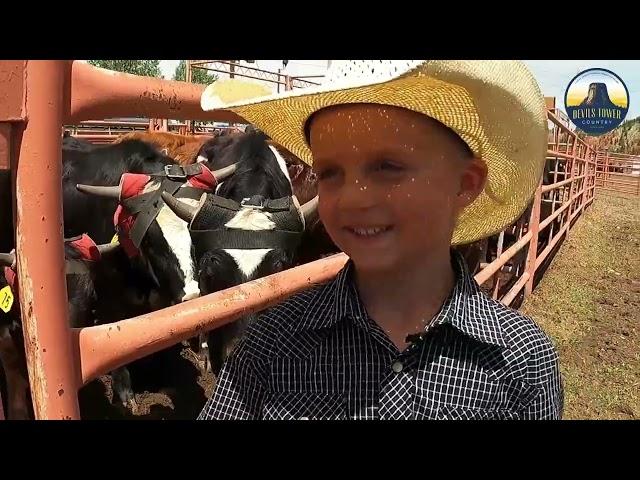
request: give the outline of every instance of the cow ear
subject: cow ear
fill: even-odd
[[[300,213],[304,219],[305,229],[311,227],[319,218],[318,214],[319,196],[317,195],[299,208]]]
[[[318,203],[318,196],[315,197],[308,202],[302,205],[299,202],[298,198],[294,195],[292,198],[296,210],[300,218],[304,230],[310,229],[318,220],[318,213],[317,209]]]
[[[289,163],[287,164],[287,168],[290,178],[291,182],[294,182],[299,177],[302,172],[304,168],[303,166],[298,164]]]

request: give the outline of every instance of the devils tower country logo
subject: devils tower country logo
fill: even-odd
[[[629,95],[627,87],[619,76],[608,70],[596,68],[582,71],[570,83],[565,94],[565,107],[570,120],[581,130],[590,135],[601,135],[618,127],[626,116],[629,106]]]

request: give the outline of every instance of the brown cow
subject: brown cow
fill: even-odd
[[[182,165],[187,165],[195,162],[198,152],[204,143],[213,138],[208,136],[183,135],[170,132],[131,132],[119,137],[114,143],[120,143],[126,140],[134,139],[144,141],[153,145],[160,150],[166,155],[174,159]]]

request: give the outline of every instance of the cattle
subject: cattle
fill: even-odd
[[[96,245],[89,236],[84,235],[64,240],[65,269],[68,300],[69,327],[81,328],[118,321],[122,310],[132,315],[148,312],[152,286],[128,274],[126,257],[117,244]],[[0,278],[0,288],[9,288],[14,297],[8,311],[0,317],[0,357],[7,381],[9,418],[22,419],[30,418],[28,412],[28,381],[18,295],[15,252],[0,254],[0,265],[3,269],[3,274]],[[112,372],[114,392],[123,405],[135,408],[128,369],[124,367]]]
[[[167,306],[200,296],[197,275],[191,254],[192,244],[187,225],[162,203],[159,195],[161,188],[169,178],[166,169],[176,165],[171,158],[162,154],[149,144],[139,140],[130,140],[115,144],[97,147],[89,152],[63,149],[63,172],[64,222],[65,236],[70,237],[86,232],[99,243],[109,243],[116,232],[114,225],[120,230],[123,242],[137,270],[146,273],[156,285],[159,297],[167,300]],[[195,190],[184,176],[175,180],[180,186],[173,185],[176,191]],[[201,184],[193,196],[183,200],[195,206],[201,193],[209,187]],[[133,218],[126,204],[137,203],[138,215]],[[148,222],[138,230],[135,221]],[[137,238],[130,240],[131,231],[137,232]]]
[[[313,199],[318,195],[317,178],[311,167],[284,147],[265,136],[267,144],[279,154],[286,164],[288,176],[292,186],[293,193],[301,204],[305,204]],[[316,218],[305,228],[297,254],[296,264],[303,264],[340,252],[327,233],[320,219]],[[226,136],[216,137],[205,143],[198,154],[198,162],[225,163],[221,159],[223,155],[228,155],[227,149],[238,142],[239,133],[231,132]],[[244,134],[249,134],[259,132],[259,130],[249,124]]]
[[[224,134],[217,135],[205,142],[200,148],[196,154],[196,161],[200,163],[206,163],[208,162],[213,163],[217,161],[224,151],[236,141],[236,139],[244,134],[240,132],[231,131]]]
[[[75,150],[87,152],[93,150],[95,147],[95,145],[85,140],[75,137],[70,136],[66,130],[63,135],[62,144],[63,149],[70,150]]]
[[[200,273],[200,289],[205,294],[222,290],[255,279],[282,271],[294,265],[296,252],[306,226],[316,219],[317,197],[301,206],[294,197],[286,162],[275,148],[267,143],[266,136],[260,132],[254,131],[240,135],[227,137],[223,142],[226,146],[207,159],[210,168],[220,169],[237,162],[236,172],[217,187],[215,195],[207,194],[197,207],[190,206],[166,193],[162,195],[165,201],[180,217],[189,222]],[[217,376],[225,358],[254,317],[248,316],[210,332],[207,342],[209,349],[207,369],[211,368]]]
[[[120,143],[132,140],[139,140],[150,144],[169,157],[173,159],[175,163],[186,165],[194,163],[197,157],[197,153],[203,144],[212,137],[206,136],[201,136],[185,135],[169,132],[131,132],[119,137],[114,143]]]
[[[148,228],[140,230],[139,243],[131,241],[128,230],[120,231],[123,246],[130,247],[119,253],[112,269],[102,269],[98,264],[94,281],[95,290],[119,295],[94,295],[86,285],[70,285],[71,292],[83,292],[70,297],[70,309],[73,325],[80,325],[74,312],[87,311],[86,304],[93,302],[96,313],[95,322],[104,323],[120,320],[197,297],[200,293],[192,255],[191,238],[186,224],[171,211],[154,192],[168,179],[166,167],[173,168],[176,163],[145,142],[132,140],[109,146],[94,146],[69,137],[63,139],[62,157],[63,161],[62,174],[64,233],[66,237],[73,237],[87,233],[99,243],[110,243],[116,231],[114,225],[134,228],[137,220],[125,207],[130,199],[142,198],[142,213],[147,214]],[[172,191],[192,190],[196,199],[211,186],[205,182],[191,183],[194,178],[183,177],[169,170],[175,180]],[[7,220],[7,228],[3,230],[2,241],[4,252],[13,247],[13,226],[10,213],[2,216]],[[10,179],[1,186],[7,197],[5,205],[11,205]],[[225,172],[208,172],[208,179],[215,183],[217,173],[222,180]],[[72,263],[75,259],[71,256],[67,256]]]
[[[15,275],[15,255],[6,253],[0,255],[0,290],[4,309],[0,314],[0,370],[5,374],[0,376],[0,390],[4,404],[5,415],[8,419],[23,420],[32,418],[31,404],[29,393],[29,383],[19,309],[13,286]],[[8,289],[13,299],[8,301],[9,293],[5,293]]]

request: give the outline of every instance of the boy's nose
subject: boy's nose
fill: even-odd
[[[357,178],[350,181],[346,182],[342,190],[340,198],[340,207],[344,209],[364,209],[373,207],[376,203],[373,188],[366,183]]]

